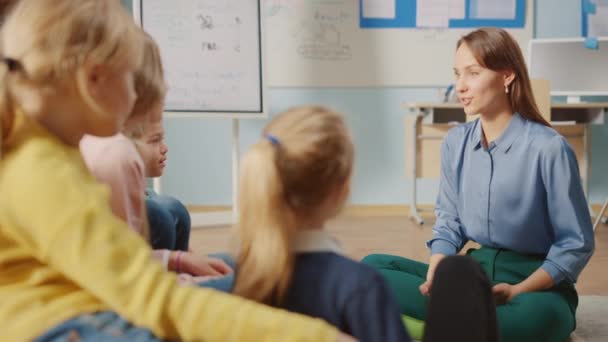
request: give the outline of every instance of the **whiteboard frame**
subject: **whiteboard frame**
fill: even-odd
[[[261,80],[260,84],[261,94],[261,112],[227,111],[200,111],[180,110],[164,111],[164,116],[172,118],[222,118],[245,119],[264,119],[268,118],[268,102],[267,79],[265,51],[266,46],[265,35],[265,21],[263,16],[264,10],[264,0],[256,0],[258,4],[258,14],[259,46],[260,74]],[[135,22],[143,31],[142,22],[142,8],[144,0],[132,0],[132,11]]]
[[[585,42],[585,38],[542,38],[540,39],[531,39],[528,44],[528,65],[527,65],[529,74],[533,74],[531,69],[533,55],[532,52],[532,44],[559,43],[580,43],[581,47],[584,47]],[[608,89],[605,91],[550,91],[551,96],[608,96]],[[602,43],[603,42],[608,45],[608,37],[598,37],[598,42]]]

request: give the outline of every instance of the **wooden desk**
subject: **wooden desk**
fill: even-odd
[[[420,224],[425,223],[419,214],[420,210],[417,206],[417,181],[419,176],[437,178],[439,174],[441,141],[447,132],[452,126],[465,122],[473,117],[467,117],[461,105],[457,103],[413,103],[404,105],[411,115],[406,116],[406,132],[409,128],[410,134],[406,134],[407,150],[406,160],[409,164],[406,168],[408,176],[412,179],[410,197],[410,217]],[[551,104],[550,113],[551,122],[555,129],[568,138],[577,155],[584,191],[588,196],[588,183],[590,172],[590,143],[589,124],[603,124],[608,103],[579,103],[577,104]],[[420,147],[424,142],[428,142],[427,158],[421,159]]]

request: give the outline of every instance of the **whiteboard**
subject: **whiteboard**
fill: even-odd
[[[153,37],[159,46],[169,88],[165,103],[165,112],[260,114],[264,114],[264,86],[262,48],[262,26],[260,0],[139,0],[133,2],[133,12],[143,29]]]
[[[590,49],[585,46],[585,38],[541,39],[534,39],[530,41],[529,56],[529,74],[534,78],[550,80],[551,84],[551,94],[555,96],[608,96],[608,37],[598,39],[599,49]]]
[[[266,0],[265,4],[268,74],[268,85],[273,86],[304,87],[310,86],[333,87],[389,86],[442,87],[453,82],[453,68],[456,40],[473,29],[360,29],[359,24],[359,0]],[[525,25],[523,29],[507,29],[519,42],[525,57],[529,39],[533,37],[533,1],[527,1]]]

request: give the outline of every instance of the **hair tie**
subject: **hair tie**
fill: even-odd
[[[277,147],[281,145],[280,140],[275,136],[270,134],[266,134],[268,135],[265,135],[265,138],[270,141],[270,142],[273,146]]]

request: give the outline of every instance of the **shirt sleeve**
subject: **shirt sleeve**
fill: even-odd
[[[457,204],[458,198],[456,188],[456,174],[453,169],[451,163],[451,154],[454,153],[450,148],[449,141],[451,137],[449,133],[444,140],[441,147],[441,162],[439,191],[435,209],[436,221],[433,230],[433,238],[427,242],[427,246],[431,249],[431,254],[437,254],[452,255],[457,253],[464,245],[467,241],[458,215]]]
[[[151,250],[142,239],[113,214],[108,205],[108,190],[95,182],[82,165],[62,156],[53,158],[48,156],[57,150],[31,152],[29,157],[11,161],[11,166],[4,165],[2,185],[2,210],[7,213],[7,227],[3,233],[27,247],[40,262],[46,264],[134,324],[148,328],[161,338],[200,341],[335,341],[338,331],[323,321],[270,308],[247,300],[205,289],[179,286],[175,276],[163,271],[161,265],[151,259]]]
[[[541,267],[551,275],[555,284],[565,279],[570,282],[574,283],[592,255],[594,248],[594,237],[591,220],[586,199],[582,187],[576,157],[571,147],[563,136],[555,136],[542,152],[541,162],[542,178],[546,191],[547,197],[548,213],[555,240],[549,251],[545,261]]]
[[[144,215],[145,179],[141,160],[134,147],[129,145],[130,141],[114,141],[105,149],[104,158],[94,159],[89,160],[88,166],[92,173],[102,182],[110,186],[111,192],[110,201],[113,212],[119,217],[123,219],[133,229],[143,235],[144,227]]]
[[[408,342],[412,340],[405,329],[397,303],[390,289],[380,275],[376,274],[370,282],[353,293],[347,300],[343,312],[345,319],[345,325],[349,328],[347,332],[361,342],[372,342],[376,341],[395,342]]]

